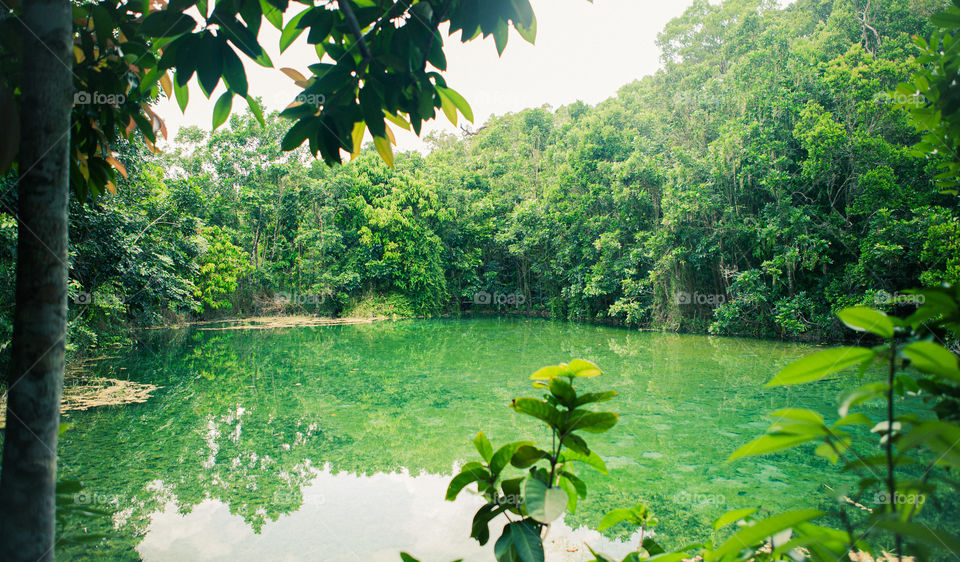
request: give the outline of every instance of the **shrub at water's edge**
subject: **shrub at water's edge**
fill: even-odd
[[[960,553],[960,537],[950,530],[930,527],[923,510],[957,508],[951,501],[960,486],[951,472],[960,469],[960,362],[944,341],[956,346],[960,330],[960,290],[946,286],[942,288],[907,292],[911,300],[925,303],[904,319],[862,306],[841,310],[838,319],[861,336],[864,345],[831,348],[805,356],[780,370],[766,386],[784,386],[812,383],[838,373],[858,375],[863,385],[841,396],[836,419],[828,421],[817,412],[796,406],[777,409],[767,432],[732,452],[729,461],[799,447],[861,476],[857,490],[838,489],[832,503],[775,514],[753,507],[732,510],[718,518],[701,542],[670,551],[644,532],[657,523],[648,505],[612,509],[597,525],[601,530],[626,522],[640,529],[638,549],[622,561],[656,560],[674,562],[700,555],[704,561],[804,559],[831,561],[847,558],[853,551],[878,555],[891,549],[895,555],[932,560]],[[446,498],[453,501],[465,487],[473,485],[488,502],[476,512],[470,535],[483,545],[491,539],[489,523],[502,513],[508,520],[493,548],[498,561],[544,562],[543,541],[552,522],[566,512],[573,513],[588,491],[573,469],[579,464],[607,473],[605,465],[578,432],[603,433],[617,424],[618,414],[592,411],[582,406],[615,398],[616,392],[579,393],[573,381],[602,374],[598,366],[580,359],[556,366],[545,367],[532,374],[535,386],[549,390],[542,399],[516,398],[510,405],[517,412],[537,418],[550,428],[551,448],[542,450],[532,441],[511,442],[495,450],[481,431],[473,440],[482,460],[467,463],[450,483]],[[886,404],[884,419],[872,419],[860,405],[879,400]],[[616,562],[612,557],[591,550],[597,562]],[[899,414],[909,404],[927,415]],[[416,560],[410,554],[402,553],[403,561]]]

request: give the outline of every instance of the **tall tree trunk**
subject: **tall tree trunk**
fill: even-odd
[[[18,191],[19,212],[14,325],[0,484],[0,559],[33,562],[54,558],[56,452],[64,363],[67,298],[68,155],[71,103],[73,93],[70,4],[63,0],[25,0],[24,5],[23,57]]]

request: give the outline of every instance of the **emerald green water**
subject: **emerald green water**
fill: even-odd
[[[590,494],[554,534],[552,560],[579,559],[584,539],[615,553],[626,548],[591,532],[606,509],[647,501],[662,521],[657,531],[663,542],[675,546],[699,536],[714,517],[726,510],[754,505],[776,511],[830,500],[829,489],[851,481],[825,461],[800,450],[724,464],[732,450],[765,431],[768,411],[791,405],[813,408],[833,419],[837,394],[854,380],[841,379],[786,389],[761,388],[777,369],[811,349],[787,343],[641,332],[530,319],[401,320],[368,324],[268,330],[186,330],[155,332],[144,345],[95,364],[96,374],[162,385],[148,402],[69,413],[72,428],[61,437],[61,478],[81,479],[91,505],[108,504],[118,511],[112,522],[84,524],[111,535],[101,547],[60,546],[60,555],[69,559],[104,556],[153,560],[222,559],[398,560],[399,550],[408,550],[428,560],[493,559],[466,537],[477,498],[445,503],[442,495],[455,465],[476,457],[470,439],[482,428],[496,446],[520,438],[546,439],[536,422],[507,408],[512,397],[537,394],[526,377],[539,367],[579,357],[595,361],[607,374],[582,385],[617,390],[620,396],[607,405],[621,414],[620,423],[607,434],[590,436],[591,447],[607,460],[609,477],[581,470]]]

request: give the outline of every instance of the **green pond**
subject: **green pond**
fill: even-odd
[[[100,547],[60,545],[63,559],[108,557],[153,560],[397,560],[402,549],[429,561],[492,560],[490,545],[482,549],[468,537],[472,513],[481,502],[466,493],[456,502],[443,501],[444,490],[456,466],[477,457],[470,440],[481,428],[496,445],[521,438],[549,439],[538,423],[507,408],[512,397],[539,395],[527,378],[538,367],[580,357],[597,363],[607,374],[581,383],[583,387],[618,390],[618,398],[605,404],[622,416],[610,433],[588,436],[592,447],[606,460],[610,475],[579,471],[590,490],[575,514],[551,529],[548,560],[581,560],[585,542],[614,554],[630,551],[627,533],[601,535],[594,530],[605,510],[646,500],[661,520],[656,532],[664,543],[675,546],[698,537],[722,511],[756,505],[773,511],[831,501],[832,492],[853,480],[806,450],[724,463],[730,453],[768,427],[767,411],[791,405],[813,408],[833,418],[838,392],[855,382],[853,376],[789,389],[761,387],[780,367],[812,350],[809,346],[757,340],[652,333],[534,319],[476,318],[402,321],[261,330],[189,329],[151,332],[146,342],[92,365],[94,374],[162,386],[146,403],[70,412],[65,418],[73,425],[61,438],[60,478],[83,481],[82,501],[117,511],[112,520],[67,522],[109,535]]]

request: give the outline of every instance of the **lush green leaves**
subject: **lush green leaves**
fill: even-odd
[[[880,336],[884,338],[889,338],[893,336],[894,330],[894,325],[890,318],[885,314],[876,310],[866,307],[854,307],[841,310],[837,313],[838,317],[849,327],[859,331],[866,331]]]
[[[856,347],[838,347],[811,354],[788,365],[777,373],[767,386],[789,385],[815,381],[844,369],[870,361],[877,355],[873,350]]]
[[[738,552],[746,547],[753,546],[782,531],[809,520],[822,516],[823,512],[813,509],[801,509],[778,514],[759,521],[752,525],[743,528],[737,532],[713,551],[707,551],[704,556],[705,561],[721,560],[728,555]]]
[[[523,490],[526,508],[530,517],[541,523],[549,523],[560,517],[566,509],[568,502],[567,492],[560,488],[549,488],[539,480],[533,477],[525,479]]]

